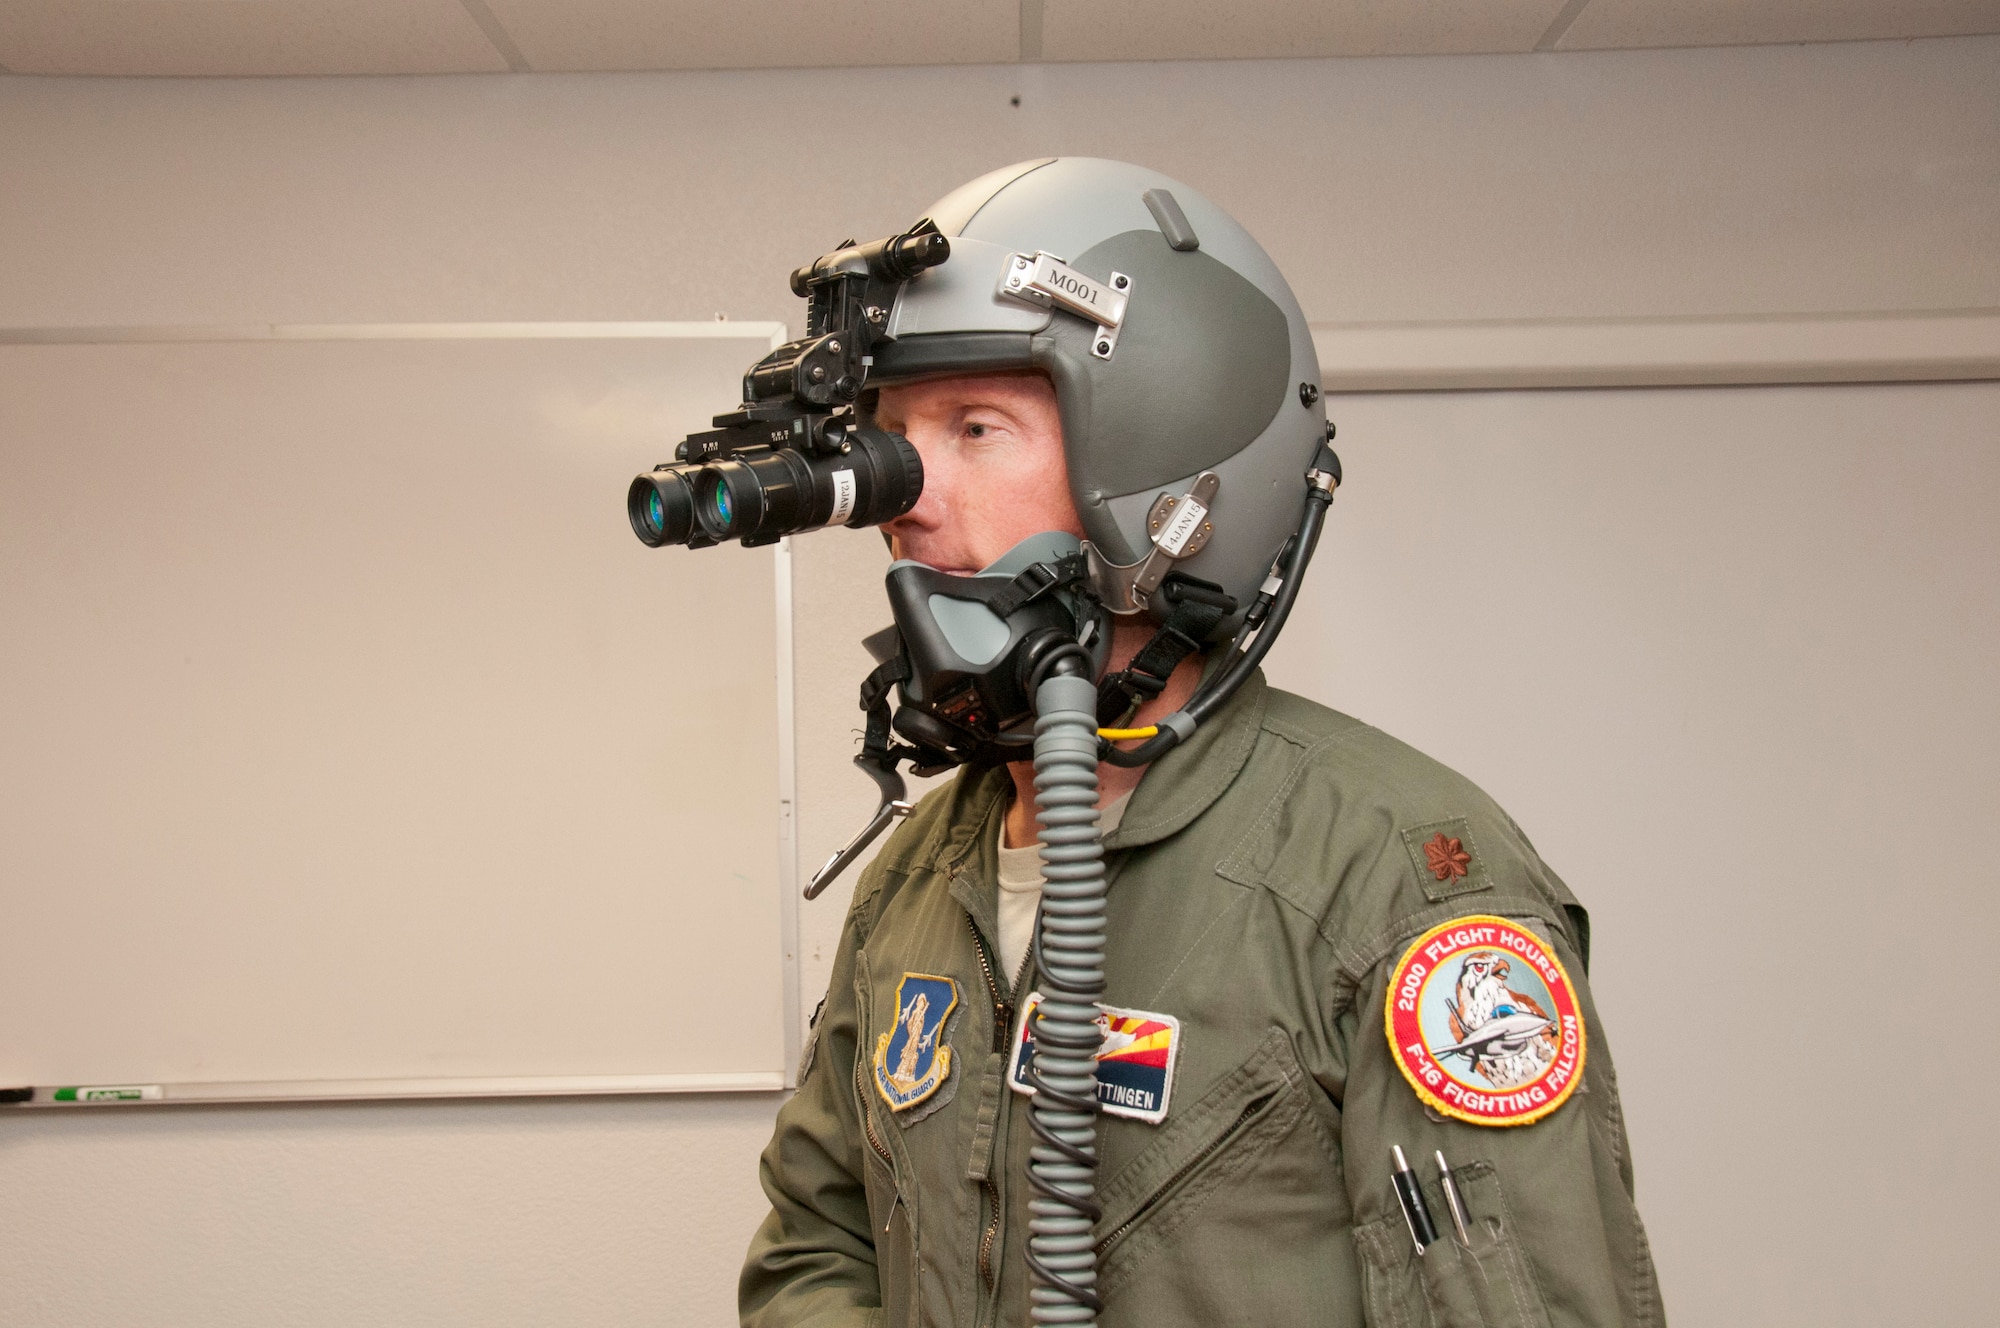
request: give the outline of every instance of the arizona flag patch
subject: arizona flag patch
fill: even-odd
[[[1099,1005],[1097,1021],[1103,1040],[1096,1058],[1097,1092],[1103,1112],[1157,1124],[1166,1118],[1180,1036],[1180,1021],[1173,1016]],[[1008,1069],[1008,1084],[1014,1091],[1033,1097],[1035,1090],[1028,1076],[1035,1054],[1033,1020],[1042,995],[1036,991],[1026,997]]]
[[[1385,1020],[1388,1043],[1400,1070],[1423,1101],[1446,1115],[1476,1124],[1498,1126],[1526,1125],[1551,1113],[1565,1102],[1581,1078],[1585,1056],[1585,1030],[1575,989],[1557,957],[1524,927],[1497,916],[1474,915],[1439,924],[1416,939],[1390,974]]]

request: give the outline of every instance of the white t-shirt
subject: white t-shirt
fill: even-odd
[[[1005,846],[1003,828],[998,853],[998,909],[999,955],[1007,983],[1011,983],[1020,974],[1030,945],[1044,885],[1038,844],[1015,849]],[[1100,832],[1107,837],[1119,826],[1130,797],[1129,791],[1099,810]]]

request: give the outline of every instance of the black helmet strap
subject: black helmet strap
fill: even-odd
[[[1143,705],[1161,694],[1175,669],[1192,654],[1200,650],[1214,629],[1235,611],[1237,602],[1218,585],[1177,572],[1168,574],[1157,591],[1171,606],[1168,619],[1124,669],[1107,675],[1099,685],[1098,722],[1108,727],[1121,727]]]

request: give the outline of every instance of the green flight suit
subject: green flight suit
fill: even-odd
[[[1632,1172],[1609,1050],[1584,978],[1587,915],[1506,814],[1470,782],[1375,729],[1267,685],[1256,676],[1213,721],[1147,771],[1107,847],[1110,939],[1105,1004],[1178,1017],[1181,1038],[1166,1119],[1099,1118],[1100,1282],[1104,1325],[1611,1325],[1664,1321],[1649,1251],[1632,1196]],[[798,1093],[782,1108],[760,1172],[773,1208],[752,1241],[739,1289],[743,1323],[753,1328],[1027,1324],[1028,1101],[1004,1082],[1017,1002],[1038,983],[1031,956],[1018,981],[995,972],[997,833],[1012,791],[1005,771],[989,769],[929,795],[859,880]],[[1475,913],[1515,919],[1547,944],[1570,974],[1587,1032],[1585,1071],[1567,1102],[1536,1123],[1505,1128],[1465,1123],[1425,1107],[1393,1059],[1384,1028],[1387,976],[1414,939],[1438,923]],[[952,1055],[945,1081],[920,1106],[893,1112],[874,1079],[872,1052],[897,1023],[897,987],[906,973],[951,979],[959,1001],[939,1030]],[[1392,1143],[1417,1166],[1444,1237],[1418,1258],[1391,1184]],[[1451,1237],[1432,1150],[1446,1153],[1471,1214],[1471,1245]],[[1444,830],[1462,843],[1462,870],[1430,871],[1421,844]]]

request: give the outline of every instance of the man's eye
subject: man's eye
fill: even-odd
[[[968,423],[965,428],[966,436],[973,438],[981,438],[987,433],[987,426],[981,423]]]

